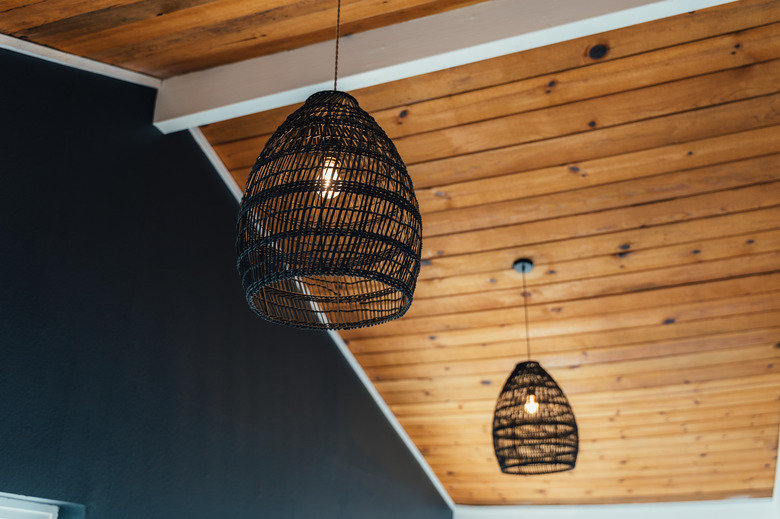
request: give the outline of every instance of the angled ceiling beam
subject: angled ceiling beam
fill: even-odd
[[[729,2],[734,0],[546,0],[542,2],[526,0],[492,0],[464,8],[344,37],[341,42],[339,66],[339,89],[349,91],[406,78],[658,19]],[[163,80],[157,99],[154,124],[165,134],[300,102],[314,92],[333,88],[334,42],[329,41]]]

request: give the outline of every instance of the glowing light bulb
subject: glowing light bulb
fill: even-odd
[[[534,414],[538,411],[539,405],[535,399],[535,395],[529,394],[526,401],[524,405],[525,412],[530,414]]]
[[[333,181],[337,181],[339,178],[337,174],[337,168],[336,170],[337,163],[335,159],[330,157],[325,157],[321,175],[322,189],[319,194],[324,198],[329,199],[339,196],[340,192],[333,189],[332,185]]]

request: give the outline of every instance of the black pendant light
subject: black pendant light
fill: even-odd
[[[526,337],[528,361],[519,363],[507,380],[497,400],[493,423],[493,440],[495,453],[503,473],[526,475],[554,473],[574,469],[578,452],[578,429],[572,409],[564,393],[553,379],[537,362],[530,360],[530,347],[527,298],[525,274],[533,269],[533,261],[526,259],[515,261],[515,269],[522,273]]]
[[[262,150],[249,176],[238,217],[238,268],[249,305],[258,315],[275,322],[308,329],[347,329],[379,324],[402,316],[410,307],[420,267],[422,226],[413,186],[404,164],[391,140],[368,113],[361,109],[353,96],[337,90],[340,0],[338,6],[334,90],[315,93],[278,128]]]

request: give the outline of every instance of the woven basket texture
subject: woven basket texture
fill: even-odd
[[[268,320],[301,328],[318,329],[347,329],[379,324],[402,316],[411,305],[420,265],[422,241],[422,224],[412,182],[393,143],[369,114],[362,110],[351,95],[337,91],[323,91],[313,95],[279,127],[261,152],[250,174],[239,212],[237,240],[238,269],[250,308]]]
[[[560,472],[574,468],[578,452],[578,429],[572,409],[564,393],[550,375],[535,361],[518,363],[506,382],[497,400],[493,424],[493,437],[495,453],[502,471],[506,473],[527,475]],[[525,404],[532,393],[539,406],[535,413],[527,412]]]

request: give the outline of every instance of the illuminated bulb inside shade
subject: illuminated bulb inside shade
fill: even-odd
[[[530,414],[534,414],[538,411],[539,405],[535,400],[535,395],[531,394],[527,396],[527,399],[524,405],[525,412]]]
[[[337,163],[335,159],[330,157],[325,157],[321,176],[323,189],[320,191],[320,195],[324,198],[329,199],[333,198],[339,195],[340,193],[332,188],[332,182],[339,179],[336,168]]]

